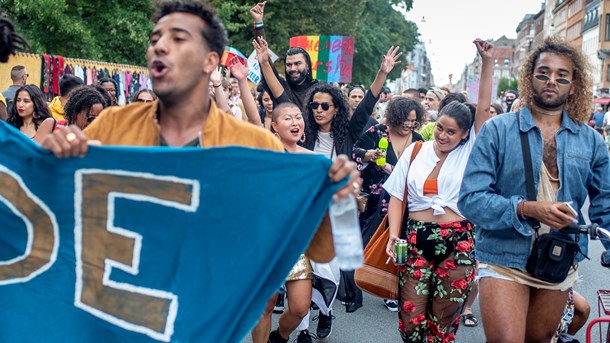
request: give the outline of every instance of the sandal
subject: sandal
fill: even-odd
[[[467,314],[463,314],[461,317],[461,320],[464,326],[469,327],[476,327],[478,324],[478,319],[471,313]],[[466,322],[469,321],[471,322]]]

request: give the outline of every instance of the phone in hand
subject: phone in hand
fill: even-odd
[[[573,217],[578,218],[578,213],[572,206],[569,202],[564,202],[563,204],[567,209],[573,216]]]

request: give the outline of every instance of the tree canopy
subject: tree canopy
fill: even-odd
[[[34,52],[119,63],[144,65],[149,33],[153,27],[150,17],[152,13],[150,0],[3,0],[2,8],[14,22],[32,46]],[[410,52],[417,41],[418,34],[416,25],[406,20],[400,11],[411,10],[413,0],[328,0],[322,1],[268,0],[265,10],[265,30],[271,49],[281,56],[287,50],[290,37],[301,35],[332,35],[355,36],[356,40],[353,73],[353,82],[368,84],[372,82],[382,57],[391,45],[400,45],[403,52]],[[249,8],[255,5],[255,1],[235,0],[210,0],[226,27],[229,38],[229,44],[247,55],[253,50],[251,43],[253,36],[252,21],[248,12]],[[400,70],[395,70],[390,78],[398,77]]]
[[[289,39],[294,36],[307,35],[331,35],[354,36],[356,40],[353,71],[353,82],[371,85],[383,56],[392,45],[399,45],[404,53],[412,50],[417,41],[418,34],[416,25],[405,19],[400,10],[406,11],[412,8],[413,0],[370,0],[358,1],[346,0],[306,1],[285,0],[269,0],[265,7],[265,31],[271,50],[282,56],[289,46]],[[229,44],[247,55],[253,50],[251,42],[253,38],[252,20],[248,12],[255,2],[239,0],[230,1],[220,0],[211,0],[226,25],[229,36]],[[396,68],[388,78],[396,78],[400,76],[400,68]]]
[[[19,30],[32,46],[34,52],[111,62],[144,65],[148,38],[152,25],[150,18],[151,11],[150,0],[131,0],[127,1],[105,0],[3,0],[2,8],[14,22]]]
[[[514,78],[501,77],[499,81],[498,80],[497,92],[497,96],[502,98],[506,90],[517,90],[518,88],[518,79]]]

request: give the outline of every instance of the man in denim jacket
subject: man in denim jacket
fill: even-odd
[[[519,112],[497,116],[486,123],[480,131],[463,178],[458,206],[467,219],[476,224],[476,257],[481,263],[480,299],[483,322],[488,342],[549,342],[557,329],[567,298],[567,289],[577,280],[577,271],[573,270],[564,283],[550,284],[534,278],[524,270],[535,234],[528,219],[537,219],[543,227],[561,229],[575,220],[585,224],[580,211],[586,197],[590,197],[589,218],[603,227],[610,225],[610,168],[607,148],[601,136],[586,124],[592,102],[591,80],[586,59],[579,50],[561,41],[550,38],[532,52],[521,69],[519,88],[523,105]],[[526,132],[529,139],[537,201],[527,201],[523,157],[519,135],[520,131]],[[563,202],[571,202],[579,214],[575,219]],[[587,253],[587,237],[580,237],[582,253]],[[582,260],[584,256],[579,254],[576,261]]]

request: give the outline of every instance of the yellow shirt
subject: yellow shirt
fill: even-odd
[[[50,103],[49,107],[50,111],[53,118],[57,120],[64,120],[64,109],[59,96],[57,96],[52,99],[51,105]]]
[[[105,145],[152,146],[160,146],[160,127],[156,119],[157,115],[158,101],[150,103],[135,103],[122,107],[113,106],[106,109],[84,131],[89,139],[98,140]],[[279,151],[285,150],[280,142],[268,131],[248,123],[240,121],[218,109],[214,101],[211,101],[208,117],[201,131],[203,147],[227,146],[232,145],[251,147]]]

